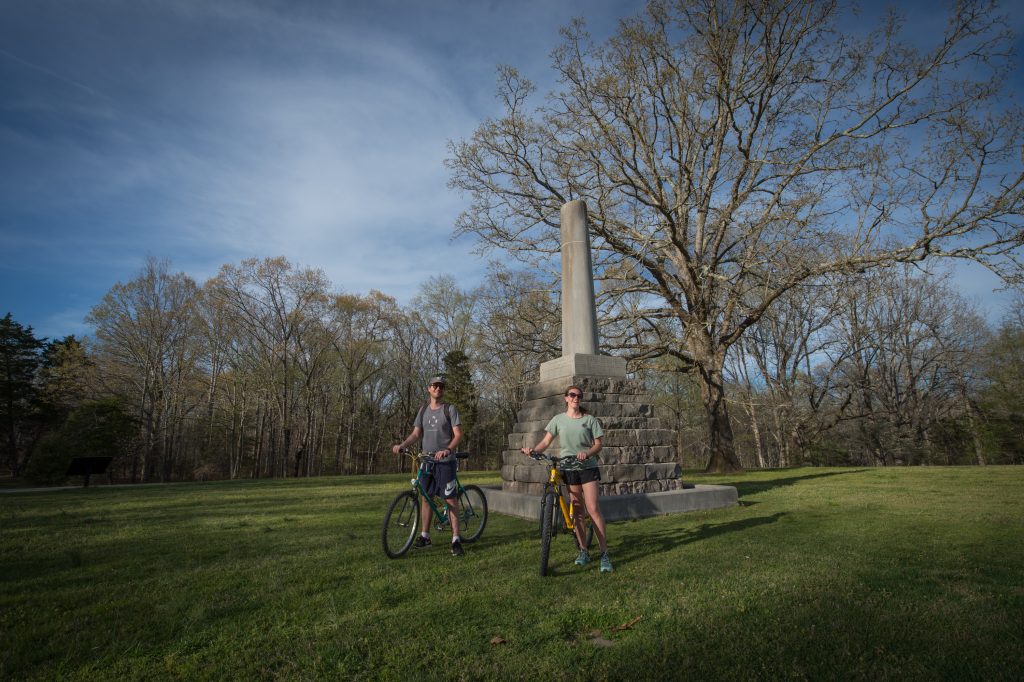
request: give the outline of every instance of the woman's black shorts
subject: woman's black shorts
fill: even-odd
[[[601,479],[598,467],[592,467],[576,470],[566,470],[562,471],[562,478],[565,483],[571,485],[581,485],[593,481],[600,481]]]

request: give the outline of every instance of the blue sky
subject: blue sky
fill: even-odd
[[[452,226],[466,199],[447,189],[446,142],[468,136],[484,117],[499,113],[495,92],[497,63],[512,63],[543,84],[559,29],[586,6],[596,33],[630,11],[633,3],[607,1],[425,2],[265,2],[254,0],[1,1],[0,6],[0,241],[0,308],[49,337],[88,331],[81,319],[114,283],[135,277],[150,254],[203,282],[221,266],[251,256],[286,256],[295,264],[323,268],[337,289],[360,294],[376,288],[406,301],[428,276],[449,270],[475,286],[486,265],[470,253],[471,241],[450,242]]]
[[[201,283],[223,265],[247,258],[283,255],[299,265],[323,268],[337,289],[360,294],[376,288],[405,302],[429,276],[450,271],[469,287],[478,284],[485,266],[468,239],[450,241],[453,222],[468,200],[447,189],[446,142],[468,136],[483,118],[500,113],[494,96],[496,65],[513,64],[545,90],[551,83],[549,51],[559,43],[558,29],[575,16],[585,16],[595,38],[609,35],[618,20],[643,5],[622,0],[399,1],[145,0],[0,0],[0,309],[48,338],[88,332],[82,318],[113,284],[136,276],[148,255],[166,259]],[[995,281],[978,269],[959,275],[965,293],[988,299]]]

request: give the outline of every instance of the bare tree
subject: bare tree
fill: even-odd
[[[473,322],[477,301],[472,292],[462,290],[453,276],[449,275],[431,277],[421,285],[418,293],[411,303],[411,312],[422,324],[425,332],[433,339],[435,357],[431,360],[435,368],[441,369],[445,355],[453,351],[466,351],[472,343]]]
[[[360,392],[380,373],[386,368],[385,345],[390,324],[397,312],[397,305],[393,299],[373,290],[368,296],[348,295],[338,295],[333,298],[328,324],[333,350],[333,359],[339,369],[338,384],[342,398],[345,420],[339,427],[344,429],[344,445],[335,449],[335,469],[341,472],[342,458],[351,467],[353,463],[353,449],[357,426],[357,415],[360,408]]]
[[[808,447],[838,422],[849,417],[847,392],[840,370],[850,349],[837,332],[837,319],[845,302],[844,292],[854,291],[854,278],[832,276],[792,288],[772,306],[733,348],[727,367],[730,380],[740,386],[742,395],[739,402],[751,421],[760,466],[790,466],[804,461]]]
[[[567,28],[553,59],[562,86],[535,110],[527,106],[533,86],[512,68],[501,68],[499,91],[505,115],[483,123],[469,139],[450,146],[451,185],[471,195],[473,203],[457,222],[456,233],[477,235],[482,248],[500,248],[528,262],[557,251],[559,206],[580,197],[588,203],[598,277],[618,280],[618,290],[646,295],[649,305],[635,313],[635,325],[657,331],[660,318],[676,320],[681,337],[650,336],[644,347],[629,349],[633,357],[670,355],[690,364],[700,379],[710,442],[709,471],[738,469],[722,373],[728,350],[789,290],[828,273],[843,273],[935,257],[972,259],[1011,279],[1020,273],[1014,254],[1022,239],[1021,114],[1005,105],[1010,39],[994,3],[959,2],[951,11],[945,30],[924,47],[902,42],[903,20],[888,14],[875,31],[859,39],[841,33],[842,14],[834,2],[757,2],[750,0],[653,1],[640,16],[623,21],[615,37],[594,45],[579,22]]]
[[[181,273],[171,274],[167,262],[149,258],[139,276],[127,283],[117,283],[88,314],[86,321],[95,327],[95,348],[100,369],[99,376],[109,394],[128,396],[142,427],[144,449],[142,459],[133,459],[131,480],[147,480],[155,473],[165,480],[170,476],[174,465],[172,449],[182,425],[180,418],[196,405],[186,392],[197,363],[197,286],[192,279]]]
[[[517,412],[523,401],[526,387],[537,380],[540,362],[559,355],[560,319],[554,293],[549,285],[530,272],[512,271],[497,264],[491,264],[486,283],[475,292],[478,303],[478,318],[475,323],[478,329],[474,351],[480,375],[481,398],[488,408],[485,412],[496,417],[494,428],[506,432],[515,424]]]
[[[847,435],[835,434],[851,453],[863,452],[862,462],[880,464],[932,462],[939,449],[935,435],[940,424],[965,417],[969,423],[973,415],[965,411],[965,386],[972,381],[971,374],[987,342],[988,332],[985,323],[943,278],[915,273],[907,266],[878,271],[871,278],[863,277],[861,286],[844,291],[847,301],[839,328],[848,351],[838,369],[844,378],[855,429]]]
[[[244,260],[240,266],[223,265],[217,277],[209,282],[207,290],[228,317],[232,324],[246,339],[251,348],[259,348],[253,359],[262,365],[274,402],[277,420],[270,423],[273,435],[271,443],[280,443],[279,450],[275,447],[268,462],[268,473],[285,475],[289,457],[296,453],[294,437],[295,417],[299,410],[299,401],[308,397],[302,377],[303,370],[308,368],[307,346],[315,343],[316,330],[321,327],[327,299],[328,282],[322,271],[309,268],[298,269],[283,258],[259,259]],[[319,354],[323,347],[321,343],[315,353]]]

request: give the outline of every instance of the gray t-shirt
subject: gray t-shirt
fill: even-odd
[[[454,434],[452,426],[461,425],[460,417],[457,408],[449,403],[448,408],[451,419],[450,424],[446,417],[443,405],[437,409],[432,409],[428,406],[418,411],[414,426],[422,429],[422,449],[424,453],[430,453],[447,448]]]

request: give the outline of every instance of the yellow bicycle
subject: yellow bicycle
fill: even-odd
[[[561,458],[534,452],[530,456],[533,460],[549,462],[549,479],[541,496],[540,519],[541,551],[540,558],[540,576],[548,575],[548,564],[551,542],[554,536],[560,529],[571,533],[577,550],[589,549],[594,536],[594,525],[588,513],[583,509],[580,528],[576,528],[574,522],[576,512],[574,504],[558,469],[557,462]],[[556,520],[556,509],[561,511],[561,518]]]

